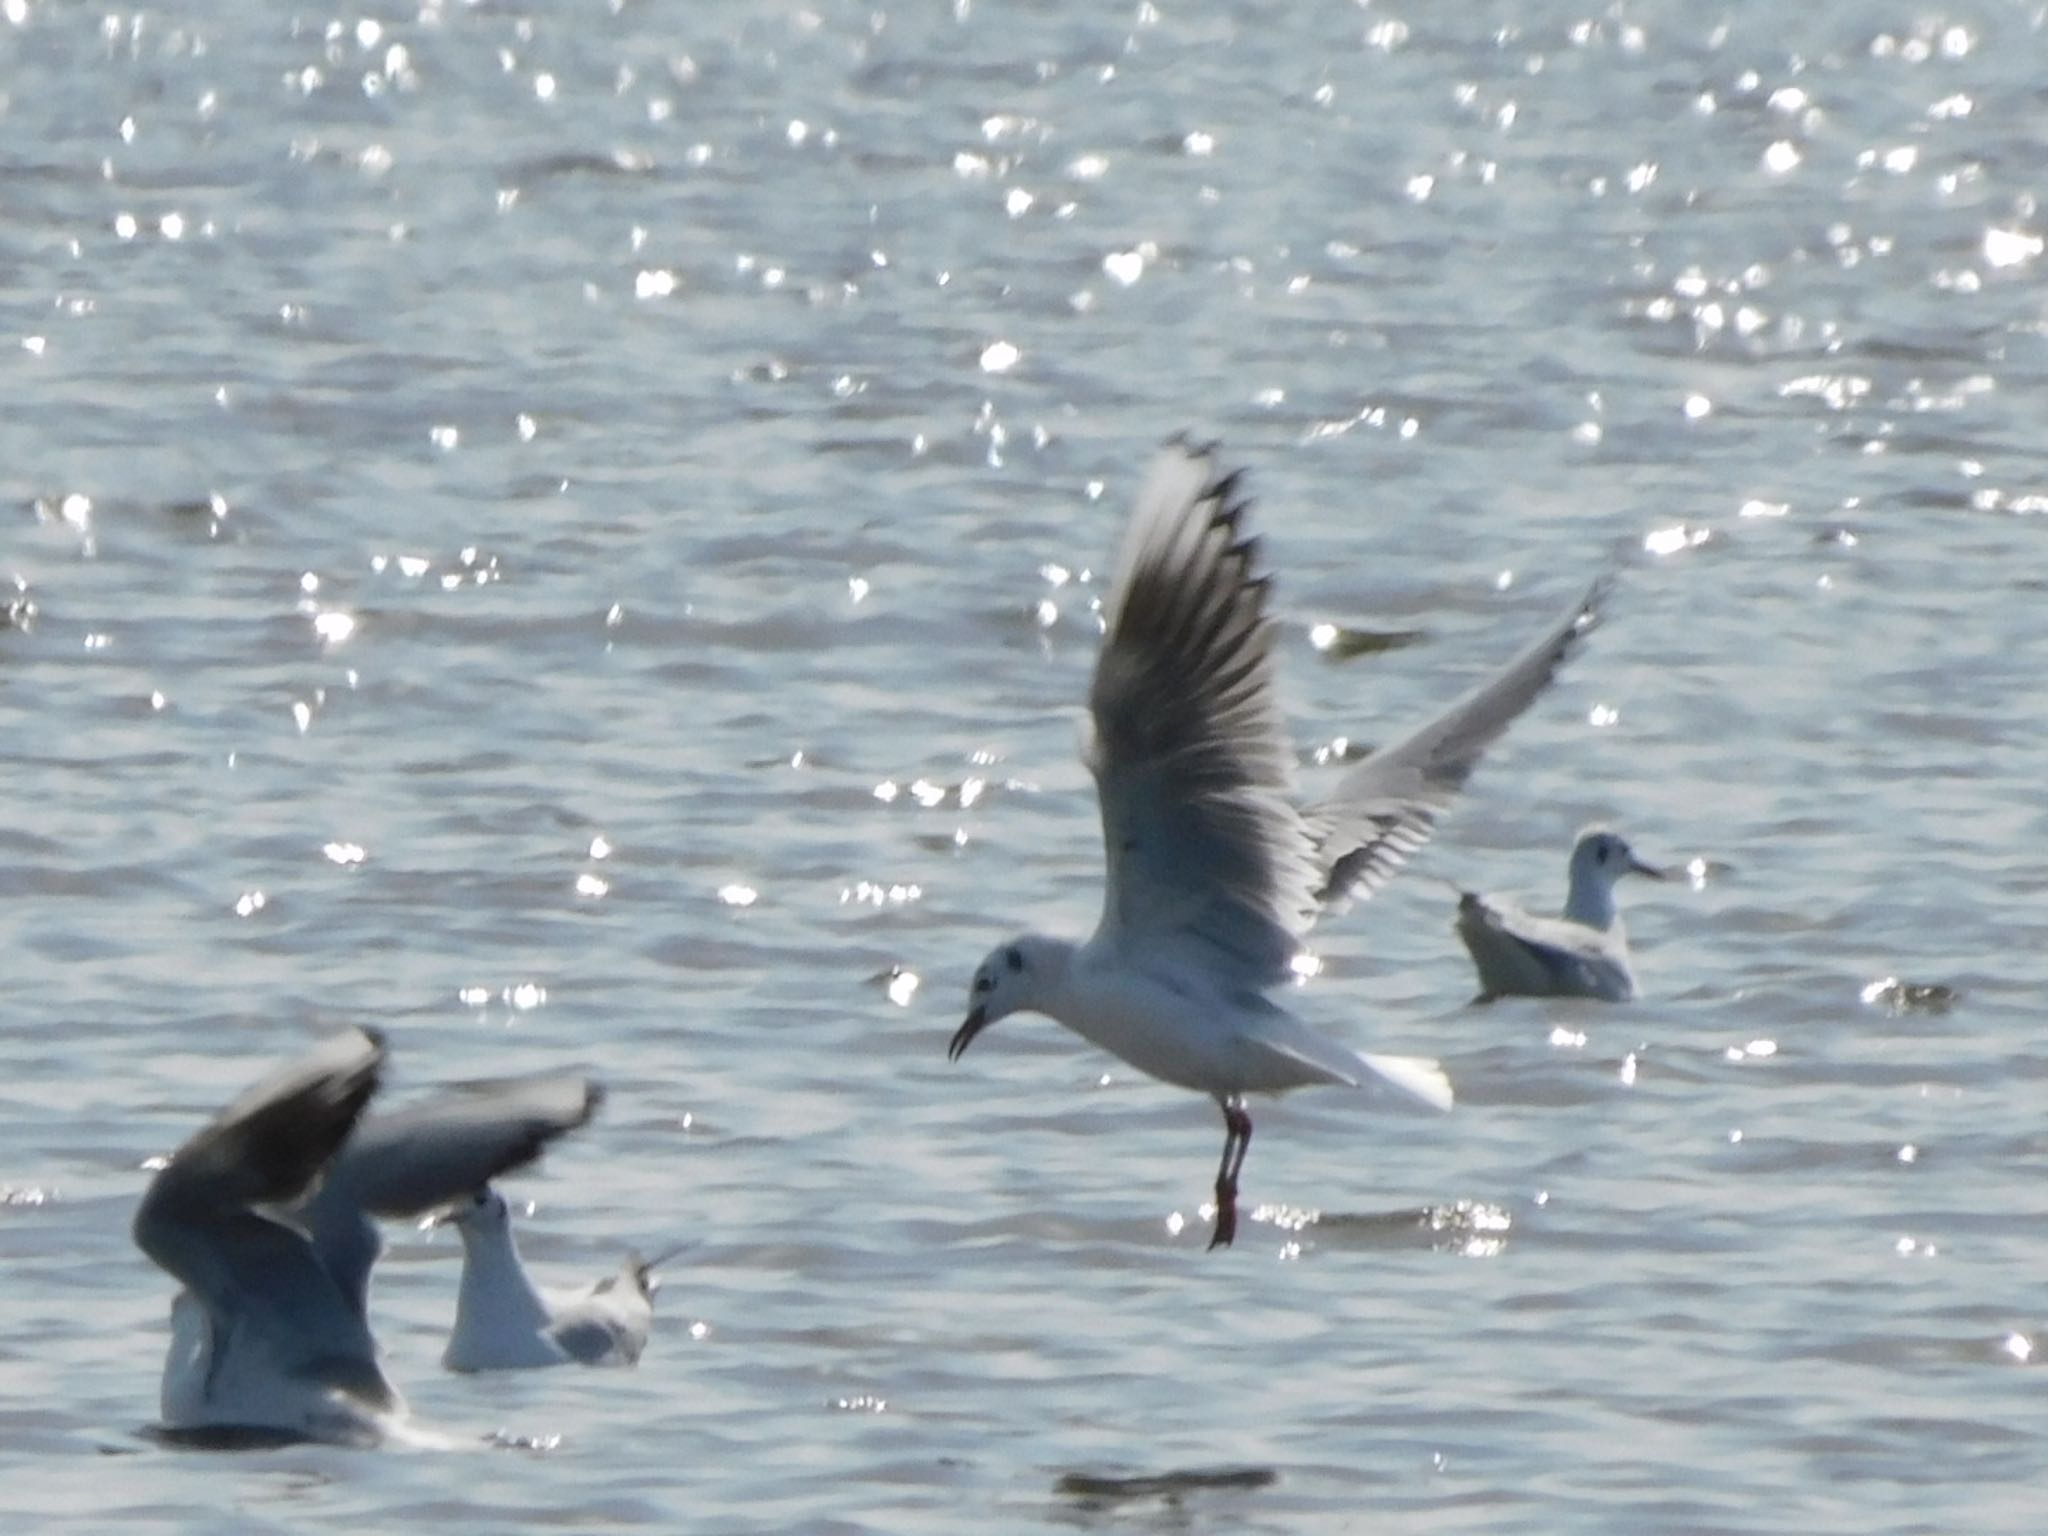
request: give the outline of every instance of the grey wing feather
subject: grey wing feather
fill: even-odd
[[[582,1077],[553,1074],[461,1084],[397,1111],[365,1117],[349,1140],[317,1194],[299,1213],[323,1258],[359,1312],[364,1308],[369,1274],[382,1245],[371,1217],[410,1219],[442,1207],[535,1160],[554,1139],[587,1123],[603,1100],[602,1085]]]
[[[1242,980],[1262,984],[1279,978],[1313,918],[1316,872],[1308,831],[1291,801],[1294,761],[1274,694],[1273,628],[1265,612],[1267,582],[1253,573],[1257,545],[1238,526],[1248,504],[1237,474],[1219,475],[1213,450],[1176,438],[1159,453],[1138,496],[1106,612],[1106,633],[1089,696],[1094,737],[1088,754],[1101,802],[1108,874],[1104,927],[1125,940],[1191,941]]]
[[[314,1183],[354,1127],[380,1081],[385,1056],[381,1036],[369,1031],[346,1031],[269,1074],[237,1098],[175,1152],[146,1193],[138,1220],[156,1200],[176,1199],[193,1191],[219,1203],[282,1204],[296,1198]]]
[[[584,1364],[616,1363],[634,1364],[644,1349],[647,1334],[643,1331],[629,1331],[613,1323],[598,1319],[584,1318],[561,1323],[550,1330],[550,1335],[558,1346],[573,1359]]]
[[[652,1327],[652,1303],[640,1262],[629,1259],[620,1271],[596,1283],[587,1293],[560,1307],[549,1330],[550,1337],[568,1355],[582,1364],[635,1364],[642,1353]]]
[[[1470,776],[1484,752],[1549,683],[1581,635],[1591,628],[1612,584],[1603,577],[1560,619],[1497,673],[1405,739],[1375,752],[1344,775],[1331,795],[1305,813],[1324,875],[1319,899],[1326,902],[1347,895],[1367,895],[1384,885],[1432,836],[1437,818]]]

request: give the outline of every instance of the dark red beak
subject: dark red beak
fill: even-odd
[[[951,1039],[948,1049],[948,1061],[957,1061],[980,1032],[986,1027],[988,1020],[985,1007],[976,1005]]]

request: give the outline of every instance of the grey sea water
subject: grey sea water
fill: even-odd
[[[620,1528],[722,1531],[2038,1532],[2048,1459],[2035,1354],[2048,1323],[2042,662],[2048,656],[2043,21],[2035,5],[928,5],[438,4],[334,12],[205,1],[143,9],[0,0],[0,1504],[19,1531]],[[947,1064],[971,966],[1011,928],[1092,924],[1101,854],[1075,738],[1107,558],[1151,447],[1179,428],[1217,436],[1254,477],[1307,782],[1335,744],[1381,741],[1501,661],[1600,571],[1618,576],[1606,625],[1492,758],[1415,872],[1317,932],[1323,970],[1291,1003],[1354,1046],[1441,1056],[1462,1099],[1449,1118],[1388,1117],[1326,1092],[1261,1108],[1237,1249],[1204,1254],[1217,1114],[1021,1017]],[[399,1232],[374,1296],[378,1326],[418,1416],[475,1454],[179,1453],[150,1442],[170,1287],[127,1240],[145,1166],[275,1059],[350,1020],[389,1030],[394,1096],[461,1076],[588,1066],[613,1090],[602,1118],[511,1188],[541,1278],[566,1281],[684,1237],[640,1370],[453,1379],[437,1369],[460,1257],[452,1236]],[[1598,818],[1693,881],[1624,890],[1645,1000],[1476,1007],[1444,879],[1558,901],[1571,834]],[[1343,633],[1414,635],[1356,655]]]

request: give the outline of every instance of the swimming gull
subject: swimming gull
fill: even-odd
[[[1511,995],[1589,998],[1624,1002],[1638,995],[1626,937],[1614,891],[1617,880],[1633,873],[1662,881],[1669,873],[1642,861],[1619,834],[1597,827],[1581,832],[1570,857],[1568,895],[1561,917],[1533,916],[1507,900],[1473,892],[1462,892],[1455,927],[1476,965],[1481,985],[1480,1002]]]
[[[532,1160],[553,1138],[587,1121],[600,1096],[595,1085],[578,1078],[550,1077],[464,1085],[389,1115],[363,1115],[386,1069],[384,1039],[374,1031],[349,1029],[262,1079],[175,1152],[151,1182],[138,1207],[133,1230],[138,1247],[183,1286],[172,1306],[172,1338],[163,1373],[160,1408],[167,1431],[199,1443],[227,1444],[308,1439],[367,1445],[407,1437],[405,1402],[382,1368],[367,1316],[367,1287],[380,1244],[372,1218],[416,1217]]]
[[[464,1257],[455,1324],[442,1361],[447,1368],[461,1372],[538,1367],[568,1363],[623,1366],[636,1365],[651,1332],[655,1268],[681,1249],[674,1249],[648,1261],[629,1254],[617,1272],[569,1292],[536,1286],[519,1256],[507,1202],[499,1192],[486,1186],[448,1215],[463,1239]]]
[[[1265,995],[1288,976],[1301,942],[1326,902],[1379,888],[1423,843],[1484,750],[1543,688],[1591,618],[1600,585],[1489,680],[1417,731],[1348,769],[1328,798],[1300,809],[1293,800],[1295,761],[1276,698],[1275,627],[1266,610],[1268,579],[1254,573],[1256,543],[1239,528],[1248,504],[1239,473],[1219,473],[1215,448],[1175,438],[1158,454],[1139,492],[1104,612],[1105,636],[1091,687],[1089,765],[1097,783],[1107,861],[1104,913],[1083,945],[1032,933],[995,947],[974,974],[968,1014],[948,1046],[955,1060],[988,1025],[1021,1009],[1048,1015],[1148,1075],[1213,1097],[1226,1123],[1211,1249],[1234,1240],[1238,1180],[1253,1129],[1244,1096],[1314,1084],[1385,1087],[1442,1110],[1453,1102],[1450,1084],[1435,1060],[1359,1054],[1322,1037]]]

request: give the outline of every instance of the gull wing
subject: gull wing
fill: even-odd
[[[1607,932],[1564,919],[1533,915],[1506,901],[1467,892],[1461,896],[1455,927],[1476,965],[1485,999],[1507,995],[1589,997],[1622,1002],[1634,997],[1635,985],[1626,942],[1618,927]]]
[[[587,1123],[603,1100],[602,1086],[589,1078],[554,1074],[460,1084],[399,1110],[364,1118],[338,1157],[321,1189],[300,1213],[321,1256],[359,1315],[365,1308],[369,1274],[382,1245],[371,1217],[408,1219],[442,1207],[534,1161],[556,1138]]]
[[[1292,801],[1294,761],[1275,696],[1274,630],[1265,610],[1268,582],[1254,573],[1256,543],[1239,529],[1248,502],[1237,474],[1218,474],[1215,450],[1177,438],[1164,445],[1140,489],[1105,610],[1106,631],[1089,696],[1093,732],[1087,760],[1098,785],[1107,861],[1107,887],[1101,933],[1128,950],[1162,944],[1194,948],[1226,984],[1263,986],[1279,979],[1314,915],[1317,874],[1312,839]]]
[[[214,1318],[232,1319],[234,1328],[251,1332],[293,1370],[320,1373],[382,1407],[393,1398],[375,1363],[374,1344],[303,1232],[255,1208],[297,1200],[329,1164],[378,1086],[385,1056],[381,1037],[353,1030],[325,1043],[248,1090],[180,1149],[153,1179],[137,1210],[132,1233],[142,1251],[183,1285]]]
[[[1550,682],[1581,636],[1591,628],[1612,584],[1603,577],[1570,610],[1497,673],[1405,739],[1375,752],[1342,776],[1332,794],[1305,813],[1323,875],[1319,900],[1326,902],[1346,895],[1367,896],[1384,885],[1432,836],[1437,818],[1469,777],[1485,751]]]
[[[652,1326],[652,1304],[638,1262],[629,1259],[620,1271],[595,1283],[587,1291],[557,1303],[548,1333],[559,1348],[577,1362],[587,1364],[634,1365],[644,1350]]]

